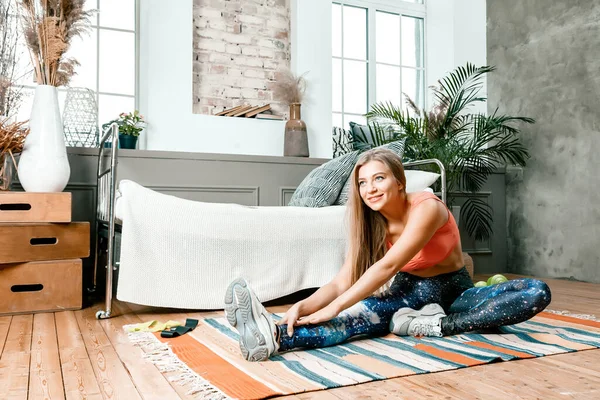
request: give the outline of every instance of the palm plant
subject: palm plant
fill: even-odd
[[[529,153],[520,140],[518,123],[534,123],[533,118],[499,115],[497,109],[490,115],[468,112],[472,105],[488,100],[479,93],[483,86],[482,79],[484,75],[495,70],[493,66],[477,67],[469,63],[464,67],[459,67],[438,82],[439,86],[432,88],[435,100],[433,108],[428,112],[420,108],[408,97],[406,110],[389,103],[380,103],[373,105],[367,116],[373,142],[375,146],[401,139],[405,139],[405,150],[404,157],[406,161],[434,158],[439,159],[446,168],[450,204],[452,200],[451,190],[471,193],[479,191],[488,178],[496,169],[499,164],[513,164],[525,166]],[[462,206],[462,218],[466,225],[467,232],[477,240],[486,240],[492,233],[492,213],[489,205],[479,198],[470,195]],[[357,142],[366,142],[366,137],[356,137]]]

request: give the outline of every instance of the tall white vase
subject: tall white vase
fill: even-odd
[[[18,167],[18,178],[26,192],[61,192],[67,185],[70,175],[70,166],[68,161],[64,137],[63,126],[59,108],[57,88],[49,85],[40,85],[36,87],[31,115],[29,123],[30,132],[25,141]]]

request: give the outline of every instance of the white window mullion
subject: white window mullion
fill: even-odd
[[[367,75],[368,73],[367,82],[367,112],[371,110],[372,105],[376,103],[376,91],[377,85],[376,77],[377,73],[376,50],[376,8],[371,6],[367,11],[367,51],[368,49],[367,58]]]
[[[99,88],[100,78],[100,32],[98,28],[99,24],[99,14],[95,12],[96,23],[96,27],[92,28],[96,30],[96,63],[97,61],[96,70],[96,87],[93,89],[95,90],[96,102],[97,108],[100,100]],[[101,9],[99,4],[100,0],[97,0],[96,5],[96,10]],[[98,121],[99,125],[101,129],[102,122]]]
[[[134,25],[135,33],[134,31],[135,43],[135,60],[134,64],[135,72],[134,92],[135,100],[135,109],[139,109],[139,101],[140,97],[139,92],[140,67],[139,63],[140,59],[140,0],[135,0],[135,21]]]
[[[399,17],[399,36],[400,34],[399,43],[399,62],[400,66],[399,70],[400,78],[400,102],[399,106],[402,110],[404,108],[403,93],[403,81],[402,77],[403,73],[403,68],[402,47],[402,14],[400,14]]]
[[[428,66],[428,60],[427,53],[426,49],[428,48],[427,43],[427,18],[423,18],[423,42],[422,46],[423,56],[423,88],[422,86],[423,92],[423,106],[425,110],[429,110],[429,98],[427,89],[428,85],[427,86],[428,78],[427,74]]]
[[[411,3],[399,0],[342,0],[338,2],[348,5],[366,8],[372,7],[389,12],[404,14],[424,18],[426,15],[426,8],[425,4]]]
[[[345,88],[344,62],[345,59],[344,56],[344,4],[342,1],[340,5],[341,21],[340,25],[341,33],[341,93],[342,97],[341,102],[342,126],[346,126],[345,106],[344,104],[345,92],[344,88]]]

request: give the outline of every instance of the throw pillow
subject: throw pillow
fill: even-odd
[[[333,159],[311,171],[300,184],[295,191],[287,206],[322,207],[332,205],[338,197],[341,189],[347,180],[358,157],[359,151],[355,151]]]
[[[333,127],[332,131],[333,153],[333,159],[353,151],[353,146],[352,142],[353,140],[352,136],[352,132],[339,127]]]
[[[367,125],[363,125],[353,122],[349,122],[350,129],[352,142],[352,146],[354,150],[365,150],[373,147],[374,143],[373,133],[371,128]],[[357,138],[361,138],[363,140],[358,140]],[[368,143],[364,143],[365,140]]]
[[[339,197],[335,200],[334,205],[345,205],[348,200],[350,188],[350,174],[349,174],[347,179],[345,183],[340,192]],[[380,148],[385,148],[391,150],[395,153],[402,159],[404,151],[405,140],[399,140],[380,146]],[[357,157],[349,173],[351,173],[358,158]]]
[[[372,125],[363,125],[353,122],[349,123],[351,130],[351,144],[354,150],[367,150],[376,147],[376,132]],[[387,140],[394,138],[394,132],[391,127],[381,128],[384,129],[383,137]]]
[[[405,170],[406,182],[406,192],[409,193],[424,191],[430,187],[440,176],[440,174],[431,172],[415,170]]]

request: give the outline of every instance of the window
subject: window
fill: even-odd
[[[368,0],[332,2],[332,125],[348,128],[348,123],[352,121],[365,124],[365,115],[373,104],[388,101],[405,108],[406,95],[412,99],[419,107],[425,107],[425,84],[424,35],[425,7],[422,1],[379,0],[375,3]]]
[[[92,27],[89,34],[74,38],[66,56],[75,58],[80,63],[69,85],[73,87],[85,87],[95,91],[98,108],[98,121],[100,125],[116,118],[122,112],[133,111],[136,107],[137,77],[137,57],[136,18],[139,0],[87,0],[84,8],[99,10],[91,18]],[[28,71],[18,83],[24,86],[24,100],[19,110],[19,120],[28,119],[31,111],[35,83],[27,49],[23,49],[21,71]],[[59,103],[62,108],[68,87],[59,87]]]

